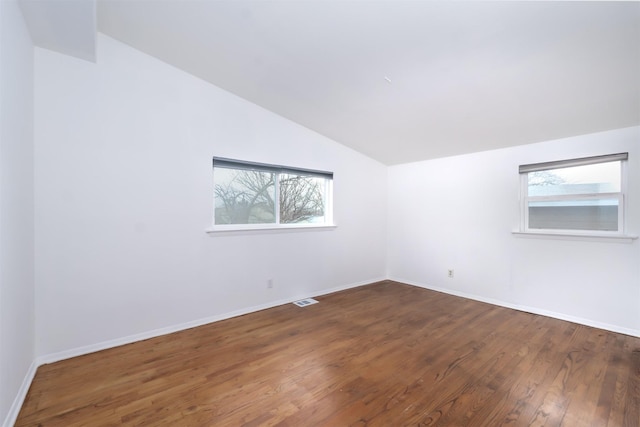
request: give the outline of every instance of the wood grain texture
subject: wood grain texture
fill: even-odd
[[[301,308],[291,304],[39,367],[18,419],[16,426],[106,426],[110,425],[237,426],[640,426],[640,339],[580,325],[464,299],[390,281],[386,281],[317,298],[321,303]]]

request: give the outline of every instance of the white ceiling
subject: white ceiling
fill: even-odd
[[[37,46],[90,61],[96,61],[96,0],[19,0],[19,5],[28,28],[33,42]]]
[[[529,143],[640,124],[640,2],[449,2],[386,0],[367,1],[341,0],[97,0],[97,30],[389,165]]]

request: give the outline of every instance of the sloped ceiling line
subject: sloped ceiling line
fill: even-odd
[[[357,2],[313,0],[303,2],[230,0],[203,1],[157,0],[70,0],[60,1],[20,0],[36,45],[95,61],[96,29],[116,39],[389,165],[518,145],[631,126],[640,125],[640,2],[447,2],[390,0]]]

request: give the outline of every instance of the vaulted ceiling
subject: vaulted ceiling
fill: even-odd
[[[523,2],[380,0],[373,1],[323,0],[290,1],[286,0],[97,0],[70,0],[51,2],[59,8],[92,5],[97,30],[389,165],[536,142],[640,124],[640,2]],[[22,0],[23,10],[43,2],[39,0]],[[77,17],[67,22],[66,31],[83,23]],[[74,38],[91,37],[91,31],[82,30]]]

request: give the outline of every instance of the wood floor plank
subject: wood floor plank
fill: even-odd
[[[389,281],[385,281],[317,298],[321,303],[302,308],[290,304],[39,367],[15,426],[292,426],[617,426],[640,426],[640,339],[532,314],[520,312]]]

